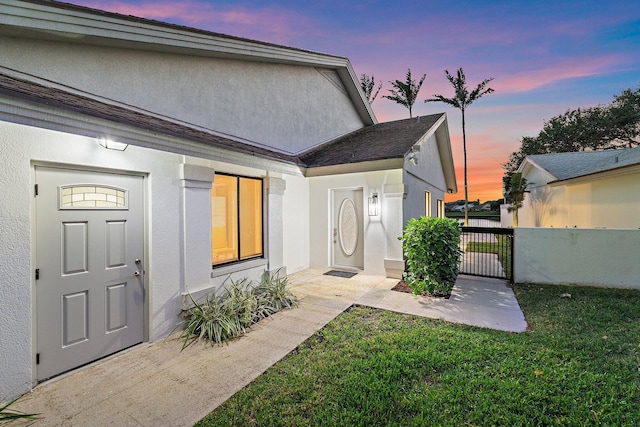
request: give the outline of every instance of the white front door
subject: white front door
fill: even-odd
[[[333,266],[362,269],[364,268],[363,197],[363,189],[341,189],[332,191],[332,258]]]
[[[143,311],[145,298],[144,289],[143,177],[55,168],[36,167],[36,278],[37,380],[43,380],[113,353],[143,341],[144,333]]]

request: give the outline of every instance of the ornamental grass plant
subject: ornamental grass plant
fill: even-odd
[[[220,291],[206,295],[203,300],[198,301],[189,294],[192,306],[183,312],[184,320],[181,325],[183,329],[180,336],[183,340],[182,349],[199,340],[212,343],[220,344],[243,335],[252,325],[269,316],[285,308],[293,308],[297,303],[297,299],[289,289],[287,277],[271,276],[265,272],[260,282],[256,283],[245,279],[237,281],[232,281]]]

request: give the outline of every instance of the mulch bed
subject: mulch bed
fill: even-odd
[[[413,290],[404,280],[400,280],[391,290],[399,292],[408,293],[413,294]],[[431,294],[427,292],[421,292],[420,294],[421,296],[432,297],[442,298],[449,299],[451,294],[450,292],[446,293],[438,292],[434,294]]]

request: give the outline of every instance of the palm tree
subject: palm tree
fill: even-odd
[[[360,82],[362,89],[369,104],[373,103],[382,87],[382,83],[381,81],[376,89],[375,93],[373,92],[375,85],[375,79],[373,75],[369,77],[367,74],[362,74],[360,78]]]
[[[462,116],[463,143],[464,163],[464,177],[465,199],[465,226],[468,226],[468,195],[467,172],[467,159],[466,140],[465,117],[465,111],[468,106],[484,95],[495,91],[491,88],[486,88],[487,84],[494,79],[492,78],[486,79],[479,83],[473,91],[469,92],[466,86],[466,77],[462,68],[458,68],[456,77],[452,76],[446,69],[445,72],[447,78],[454,88],[455,92],[455,96],[451,98],[447,98],[441,95],[433,94],[433,98],[425,100],[425,102],[443,102],[461,110]]]
[[[527,180],[523,178],[521,172],[514,172],[505,182],[504,194],[506,202],[510,204],[508,211],[513,213],[513,226],[518,227],[518,209],[522,207],[525,196],[527,192]]]
[[[410,118],[412,118],[412,107],[415,102],[419,91],[426,77],[425,73],[417,84],[411,77],[411,71],[409,68],[406,75],[406,81],[402,82],[398,80],[389,83],[395,88],[389,90],[391,94],[383,96],[383,98],[387,98],[408,108],[410,114]]]

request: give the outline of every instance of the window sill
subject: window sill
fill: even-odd
[[[259,267],[266,267],[268,264],[268,259],[264,258],[259,258],[233,264],[217,268],[214,268],[211,274],[211,278],[215,278],[223,276],[227,276],[234,273]]]

